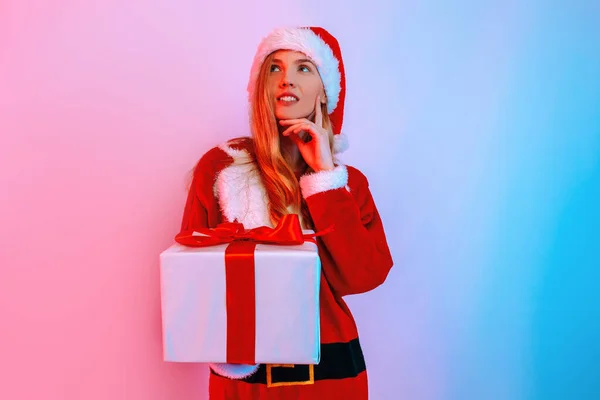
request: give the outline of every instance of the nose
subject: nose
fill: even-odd
[[[283,88],[288,87],[293,87],[295,86],[294,81],[288,72],[282,78],[280,84]]]

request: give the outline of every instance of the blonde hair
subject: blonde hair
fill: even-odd
[[[267,89],[266,84],[274,54],[272,52],[264,61],[258,74],[254,96],[251,100],[250,108],[250,126],[254,142],[253,155],[267,193],[269,202],[269,214],[272,224],[276,225],[283,216],[290,213],[295,213],[301,216],[306,228],[314,229],[307,207],[300,193],[299,182],[292,168],[286,160],[287,155],[282,152],[279,132],[273,106],[274,100]],[[329,143],[333,155],[333,135],[326,104],[322,104],[323,125],[329,133]],[[313,172],[311,168],[307,166],[302,173]]]

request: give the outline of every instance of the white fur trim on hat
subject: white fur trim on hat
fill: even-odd
[[[208,364],[214,371],[223,376],[227,377],[231,379],[242,379],[252,375],[258,370],[259,364],[254,365],[238,364],[216,363]]]
[[[267,37],[262,40],[259,46],[252,65],[248,87],[249,100],[252,101],[259,72],[263,62],[270,54],[278,50],[292,50],[301,52],[308,56],[316,65],[321,77],[328,100],[327,105],[328,113],[331,114],[335,109],[338,103],[341,89],[341,74],[339,70],[339,61],[335,56],[332,50],[323,39],[316,34],[309,28],[279,28],[270,33]]]
[[[308,198],[310,196],[318,193],[345,187],[348,182],[348,173],[345,165],[339,165],[332,170],[326,171],[321,171],[310,174],[304,175],[300,178],[299,182],[302,194],[304,198]]]
[[[333,139],[334,140],[333,147],[333,152],[336,153],[341,153],[348,149],[349,147],[349,141],[347,135],[343,132],[342,132],[338,134],[334,134]]]

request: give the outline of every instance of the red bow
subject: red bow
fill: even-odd
[[[297,214],[288,214],[283,216],[275,228],[263,226],[248,230],[245,230],[243,224],[236,222],[229,222],[221,223],[215,229],[205,228],[181,231],[174,239],[180,244],[193,247],[205,247],[237,241],[250,241],[255,243],[289,245],[298,245],[308,241],[314,242],[314,238],[331,232],[334,230],[332,226],[320,232],[311,234],[303,234]],[[194,235],[194,232],[200,233],[202,235]]]

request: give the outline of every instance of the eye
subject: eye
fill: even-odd
[[[306,65],[302,65],[298,68],[304,72],[311,72],[311,69]]]
[[[278,66],[274,64],[272,66],[271,64],[270,71],[271,72],[275,72],[279,71],[279,66]]]

